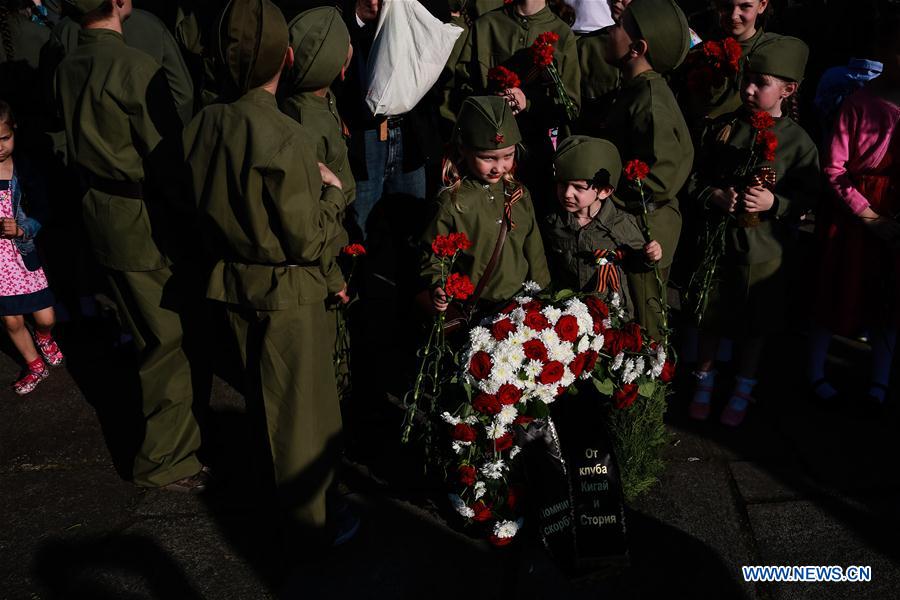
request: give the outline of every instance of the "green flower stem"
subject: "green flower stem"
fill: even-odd
[[[667,288],[660,271],[658,262],[654,262],[653,269],[658,288],[658,297],[656,298],[661,317],[661,323],[662,343],[665,350],[669,352],[669,345],[668,341],[670,332],[668,324],[668,315]],[[637,183],[640,196],[642,209],[641,222],[641,228],[646,244],[653,240],[652,233],[649,222],[649,213],[643,187],[642,181],[638,178]]]
[[[562,81],[555,63],[554,61],[547,68],[548,72],[556,87],[557,94],[565,109],[567,117],[570,121],[574,121],[577,117],[577,110],[568,94]]]

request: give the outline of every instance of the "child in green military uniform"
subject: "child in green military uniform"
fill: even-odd
[[[192,372],[182,345],[182,317],[171,305],[174,283],[170,259],[160,242],[171,231],[172,223],[161,216],[164,208],[160,193],[150,185],[172,178],[177,166],[166,163],[173,153],[165,151],[165,142],[177,139],[181,124],[162,69],[150,56],[125,44],[121,25],[130,14],[131,3],[114,0],[67,0],[67,5],[81,18],[78,45],[56,69],[56,98],[65,126],[69,165],[79,169],[89,185],[82,202],[82,215],[87,236],[97,262],[105,269],[121,318],[135,340],[139,358],[138,370],[146,428],[142,444],[133,463],[133,480],[137,485],[191,492],[203,491],[209,477],[195,454],[200,444],[200,432],[193,414]]]
[[[619,182],[622,166],[618,151],[610,141],[584,136],[571,136],[562,143],[554,158],[557,195],[560,208],[548,217],[545,229],[546,246],[553,281],[556,287],[590,292],[619,293],[627,312],[632,314],[630,299],[621,271],[623,262],[638,262],[645,266],[662,258],[662,250],[657,241],[646,242],[634,217],[615,205],[613,193]]]
[[[576,112],[580,102],[580,73],[575,37],[568,25],[551,11],[546,0],[517,0],[486,14],[473,23],[457,66],[449,103],[453,113],[466,96],[497,93],[507,101],[517,118],[527,154],[521,157],[520,174],[536,195],[539,211],[546,212],[541,205],[553,208],[548,202],[551,178],[550,165],[554,148],[549,132],[567,126],[569,121],[564,100],[544,69],[535,67],[535,59],[528,50],[541,34],[550,33],[558,36],[553,55],[566,96]],[[489,80],[489,70],[502,65],[517,75],[521,85],[513,87],[500,87]]]
[[[605,60],[606,50],[612,25],[581,36],[577,39],[577,49],[581,73],[581,100],[582,106],[578,120],[574,127],[577,132],[589,135],[595,135],[602,130],[608,113],[620,84],[620,72],[616,67]]]
[[[453,154],[445,161],[444,180],[447,185],[437,197],[437,212],[425,233],[424,240],[428,246],[436,236],[457,232],[464,232],[473,243],[456,261],[477,287],[490,262],[505,221],[507,233],[492,273],[484,284],[481,299],[491,303],[508,300],[520,291],[524,282],[531,280],[544,287],[550,283],[550,277],[541,236],[528,190],[513,178],[517,145],[522,139],[511,108],[500,96],[475,96],[465,101],[459,115],[452,142]],[[441,269],[438,259],[430,253],[424,262],[422,276],[431,291],[434,308],[439,311],[447,310],[448,300],[444,290],[440,289]]]
[[[329,343],[331,325],[325,315],[326,284],[321,266],[322,257],[329,256],[347,203],[339,178],[316,160],[316,143],[301,126],[278,110],[275,93],[283,68],[290,67],[293,57],[287,26],[280,10],[268,0],[231,0],[220,21],[217,58],[237,100],[205,107],[186,128],[183,138],[189,185],[198,212],[204,248],[212,267],[207,286],[206,298],[222,303],[239,348],[245,372],[248,405],[265,416],[275,481],[289,524],[316,534],[326,523],[325,493],[331,482],[339,448],[338,438],[342,429]],[[303,545],[311,538],[296,538]]]
[[[818,192],[820,174],[816,147],[804,130],[786,114],[786,108],[802,79],[808,53],[807,45],[795,38],[776,36],[760,44],[750,58],[743,79],[743,108],[712,123],[703,136],[698,167],[688,188],[691,201],[704,209],[711,227],[726,220],[724,255],[720,258],[701,323],[697,372],[697,387],[689,410],[692,418],[707,419],[715,378],[714,364],[720,337],[726,334],[737,342],[738,357],[736,385],[720,421],[731,426],[739,425],[745,416],[766,334],[776,332],[784,319],[785,287],[782,259],[790,224],[810,208]],[[752,147],[756,157],[750,173],[744,173]]]
[[[673,0],[635,0],[628,5],[619,21],[611,29],[606,60],[618,66],[622,76],[621,88],[606,120],[605,136],[615,143],[624,161],[637,159],[649,165],[649,173],[642,182],[646,203],[642,202],[638,187],[633,181],[617,188],[617,196],[628,211],[637,216],[647,210],[650,230],[662,248],[662,259],[659,265],[662,277],[666,281],[680,235],[681,217],[676,196],[690,175],[693,157],[693,147],[688,129],[677,103],[663,76],[678,66],[688,51],[690,40],[689,29],[684,15]],[[661,339],[662,310],[666,307],[665,289],[661,291],[653,269],[637,269],[628,271],[628,280],[637,320],[654,338]]]

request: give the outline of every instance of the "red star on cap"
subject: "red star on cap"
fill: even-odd
[[[500,144],[504,143],[504,135],[500,133],[497,133],[494,138],[495,143]]]

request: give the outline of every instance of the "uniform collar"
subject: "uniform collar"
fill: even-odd
[[[239,99],[259,104],[273,107],[277,109],[277,101],[275,96],[261,87],[257,87],[250,90]]]
[[[654,79],[658,79],[661,77],[659,73],[651,69],[640,74],[628,81],[623,81],[622,88],[626,89],[630,87],[642,85],[645,81],[649,81]]]
[[[521,26],[527,30],[533,25],[549,23],[553,22],[555,16],[553,12],[546,6],[536,13],[529,16],[523,16],[516,12],[515,8],[515,4],[511,4],[506,7],[507,14]]]
[[[107,42],[126,44],[122,34],[114,30],[101,28],[87,29],[81,28],[78,34],[78,44],[90,43]]]
[[[594,216],[585,226],[580,226],[574,213],[563,211],[563,220],[567,227],[574,231],[585,230],[598,227],[609,229],[608,224],[615,210],[614,201],[614,196],[612,195],[602,201],[600,210]]]

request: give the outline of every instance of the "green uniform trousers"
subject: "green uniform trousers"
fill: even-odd
[[[634,306],[635,320],[648,331],[649,335],[657,340],[661,340],[661,329],[662,317],[660,301],[667,307],[667,291],[663,290],[663,298],[659,298],[660,292],[654,271],[652,270],[627,272],[628,284]],[[660,272],[665,285],[668,281],[670,267],[679,241],[682,219],[680,212],[671,202],[648,214],[651,235],[662,247],[663,258],[659,264]]]
[[[172,275],[169,267],[150,271],[107,271],[122,321],[133,337],[138,354],[143,413],[146,425],[144,439],[133,464],[133,479],[135,484],[147,487],[163,486],[198,472],[202,466],[195,455],[202,439],[192,409],[193,397],[191,371],[188,360],[182,348],[182,324],[177,311],[164,304],[163,297]]]
[[[325,493],[330,484],[339,455],[338,444],[342,426],[332,361],[334,342],[334,318],[328,318],[323,302],[283,310],[263,311],[232,305],[226,305],[228,319],[239,346],[246,377],[248,403],[260,401],[264,411],[275,481],[289,518],[296,524],[311,528],[322,528],[325,523]]]

